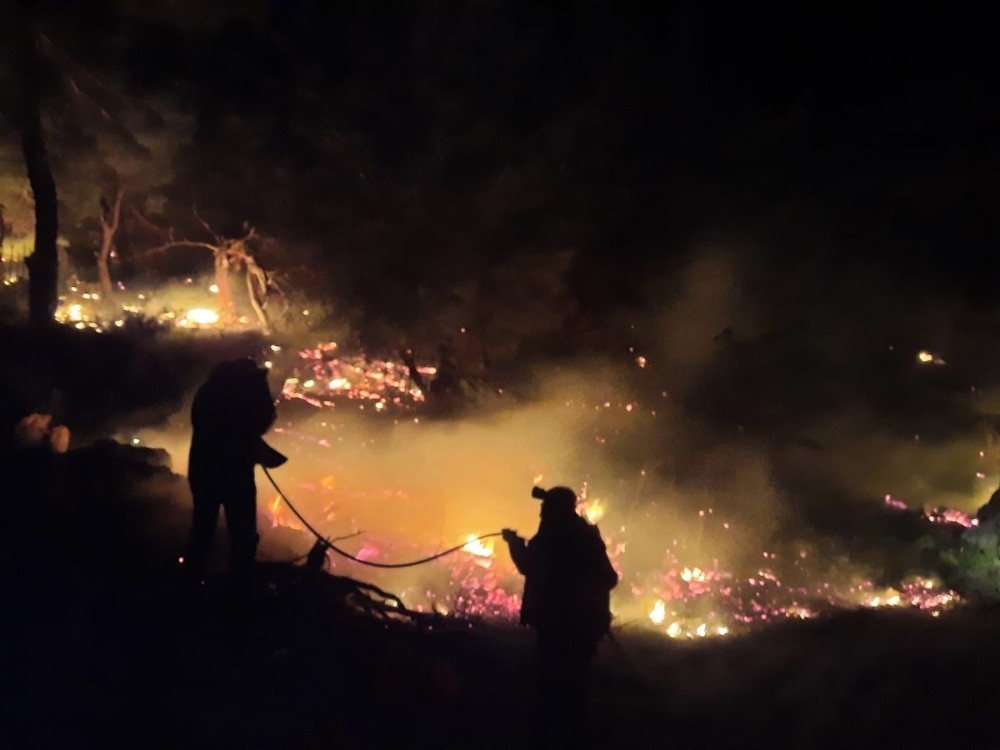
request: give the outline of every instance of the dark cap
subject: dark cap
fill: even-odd
[[[557,486],[546,490],[538,487],[533,488],[532,496],[540,500],[546,505],[566,509],[571,511],[575,509],[577,498],[576,493],[571,489],[564,486]]]

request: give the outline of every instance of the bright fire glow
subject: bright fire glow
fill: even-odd
[[[929,364],[941,366],[946,364],[944,359],[926,350],[923,350],[917,353],[917,360],[923,364]]]
[[[186,320],[196,325],[212,325],[218,323],[219,319],[219,314],[213,310],[205,308],[193,308],[188,311],[185,316]]]
[[[591,523],[595,524],[605,515],[605,509],[602,502],[599,498],[585,500],[580,502],[578,506],[578,511]]]
[[[484,540],[477,539],[477,535],[473,534],[467,536],[467,544],[463,545],[463,550],[477,556],[487,558],[492,556],[494,552],[494,543],[492,538]]]
[[[821,557],[799,547],[782,552],[762,551],[765,564],[738,572],[713,557],[712,547],[685,546],[685,540],[664,538],[660,564],[643,562],[639,568],[630,553],[632,533],[641,539],[644,526],[639,516],[629,522],[629,504],[612,495],[593,496],[588,481],[581,483],[578,512],[592,522],[600,521],[611,561],[623,578],[612,596],[612,607],[618,622],[640,622],[671,638],[696,639],[723,636],[785,619],[809,619],[838,608],[908,606],[935,614],[958,603],[958,596],[936,579],[903,580],[892,590],[880,589],[860,575],[829,578]],[[347,432],[334,417],[353,404],[357,418],[381,420],[386,416],[418,444],[425,440],[434,456],[449,455],[462,461],[454,452],[463,450],[462,444],[443,443],[438,427],[427,427],[417,413],[425,398],[401,362],[349,354],[332,342],[298,352],[298,364],[282,389],[287,402],[309,405],[316,419],[309,431],[287,428],[288,438],[316,446],[314,476],[299,485],[303,493],[313,492],[326,510],[313,511],[319,517],[346,506],[353,496],[372,506],[376,516],[359,524],[385,527],[394,512],[382,504],[396,497],[396,490],[373,491],[366,482],[386,487],[384,475],[375,473],[353,488],[358,467],[344,451],[362,423],[351,421]],[[444,557],[439,563],[448,583],[401,583],[398,575],[383,582],[412,606],[464,616],[516,619],[523,580],[506,554],[494,554],[494,542],[468,535],[463,550],[469,554]],[[740,534],[740,525],[712,506],[701,506],[687,525],[723,545],[726,537]],[[379,559],[412,559],[447,546],[447,532],[411,545],[382,538]],[[626,405],[637,402],[603,399],[587,404],[567,399],[565,409],[587,409],[614,418],[611,404],[618,403],[620,413],[627,413]],[[523,487],[544,486],[562,472],[545,467],[544,471],[526,471]],[[378,444],[366,430],[358,439],[363,449],[387,450],[395,432],[387,432]],[[452,510],[445,510],[445,520],[468,512],[468,496],[459,492]],[[418,489],[412,498],[406,492],[397,496],[400,509],[415,505],[427,510]],[[959,524],[967,517],[942,510],[924,518]],[[537,505],[522,506],[526,524],[536,524]],[[320,479],[337,470],[338,484],[327,488]],[[888,495],[884,506],[906,510],[906,504]],[[435,477],[432,492],[450,491],[451,480],[441,485]],[[420,372],[430,378],[434,368],[421,365]],[[291,525],[293,520],[279,510],[281,523]],[[408,525],[402,539],[420,527]],[[412,464],[407,473],[421,472]],[[632,414],[644,412],[639,404]]]
[[[577,511],[593,523],[600,520],[612,562],[623,576],[611,604],[622,622],[640,621],[673,639],[721,636],[783,619],[816,617],[835,607],[911,607],[935,615],[959,603],[958,595],[934,578],[912,578],[897,583],[892,589],[880,588],[860,575],[831,577],[817,567],[823,560],[795,547],[779,562],[772,551],[763,553],[765,566],[740,570],[714,556],[726,536],[739,534],[738,519],[724,517],[721,511],[694,512],[687,531],[717,535],[713,544],[693,545],[690,538],[663,539],[660,562],[636,564],[632,551],[645,531],[640,515],[632,516],[632,489],[618,495],[601,482],[601,498],[587,496],[585,485]],[[275,359],[275,371],[287,377],[281,394],[286,403],[316,415],[308,426],[286,425],[275,431],[299,449],[289,467],[290,495],[306,502],[305,514],[333,536],[365,527],[380,531],[399,508],[419,505],[426,492],[439,493],[440,483],[414,490],[402,489],[376,475],[361,475],[352,462],[359,450],[379,452],[396,439],[392,433],[357,438],[362,447],[347,450],[363,422],[346,427],[334,419],[349,407],[353,415],[383,425],[408,425],[406,439],[418,443],[427,435],[437,440],[421,410],[426,398],[401,360],[348,353],[332,341],[297,351],[288,349],[280,357],[292,360],[291,368]],[[463,554],[453,554],[420,570],[435,582],[364,571],[418,610],[430,608],[457,616],[480,616],[514,619],[518,614],[523,581],[506,554],[494,554],[494,540],[468,535]],[[91,293],[75,292],[63,299],[56,316],[62,322],[99,331],[123,326],[129,315],[151,315],[161,325],[194,329],[220,324],[217,311],[187,304],[162,305],[136,293],[115,295],[122,308],[117,315],[104,320]],[[457,510],[466,497],[456,498],[448,517],[448,528],[439,535],[418,521],[396,535],[359,543],[356,556],[387,561],[414,559],[451,545],[471,528],[488,528],[482,518]],[[615,417],[627,414],[629,420],[656,418],[668,393],[654,403],[608,394],[587,403],[567,398],[566,408]],[[562,468],[540,461],[524,468],[522,487],[543,486],[564,476]],[[300,523],[277,498],[260,501],[274,525],[305,533]],[[977,522],[969,514],[943,507],[923,514],[928,521],[970,527]],[[944,365],[944,359],[926,350],[916,354],[919,364]],[[885,494],[884,506],[906,512],[906,502]],[[524,524],[536,522],[537,504],[526,502]],[[418,373],[429,381],[437,374],[434,366],[421,362]],[[632,352],[627,364],[647,369],[647,359]],[[354,518],[358,507],[369,507],[377,520]],[[600,446],[611,431],[602,424],[595,441]],[[668,506],[671,498],[655,496],[644,501]],[[254,323],[226,322],[236,331]],[[199,284],[205,303],[213,301]],[[431,442],[428,451],[441,449]]]

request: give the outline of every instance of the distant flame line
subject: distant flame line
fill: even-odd
[[[281,497],[296,516],[313,535],[324,545],[338,554],[357,563],[372,567],[385,568],[403,568],[412,567],[427,563],[445,556],[462,549],[475,542],[503,535],[499,531],[480,536],[427,557],[403,563],[382,563],[363,559],[345,551],[334,545],[331,540],[326,538],[311,525],[299,512],[294,505],[284,493],[266,467],[262,467],[267,477]]]

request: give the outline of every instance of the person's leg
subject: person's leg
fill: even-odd
[[[535,748],[551,748],[558,734],[558,720],[555,696],[558,689],[556,649],[553,634],[541,631],[537,631],[537,651],[535,713]]]
[[[224,502],[229,540],[230,573],[234,582],[249,583],[252,577],[258,541],[255,492],[231,493]]]
[[[193,504],[191,528],[183,565],[189,578],[194,581],[200,581],[204,578],[207,561],[211,548],[217,524],[219,509],[219,500],[217,495],[206,488],[201,487],[197,488],[192,487]]]
[[[571,723],[573,719],[571,708],[572,694],[577,688],[569,683],[572,678],[571,652],[564,633],[560,631],[540,630],[538,634],[538,730],[539,746],[555,750],[570,746],[569,741],[575,732]]]
[[[573,748],[577,750],[586,747],[587,700],[589,691],[589,663],[592,650],[587,642],[570,632],[539,632],[539,738],[542,745],[553,750],[560,748]]]
[[[563,699],[562,712],[565,727],[564,746],[582,750],[589,746],[587,742],[588,735],[587,722],[589,713],[590,669],[590,650],[586,643],[572,643],[567,650],[563,670],[564,680],[561,694]]]

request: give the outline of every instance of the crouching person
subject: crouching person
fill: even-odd
[[[268,386],[266,369],[258,367],[250,358],[219,363],[196,392],[191,411],[192,433],[189,457],[188,478],[193,500],[192,526],[184,562],[189,579],[202,582],[216,529],[220,507],[224,509],[229,543],[229,572],[231,581],[241,589],[252,583],[258,538],[255,475],[255,464],[260,463],[270,468],[284,463],[285,458],[265,444],[262,437],[276,420],[275,403]]]
[[[535,488],[531,494],[541,500],[540,523],[536,535],[527,541],[508,528],[503,531],[513,562],[525,579],[520,622],[535,629],[537,638],[539,701],[538,710],[538,739],[540,748],[584,747],[589,665],[597,645],[610,628],[610,592],[618,584],[618,575],[611,564],[598,528],[576,512],[577,494],[566,486],[547,489]]]

